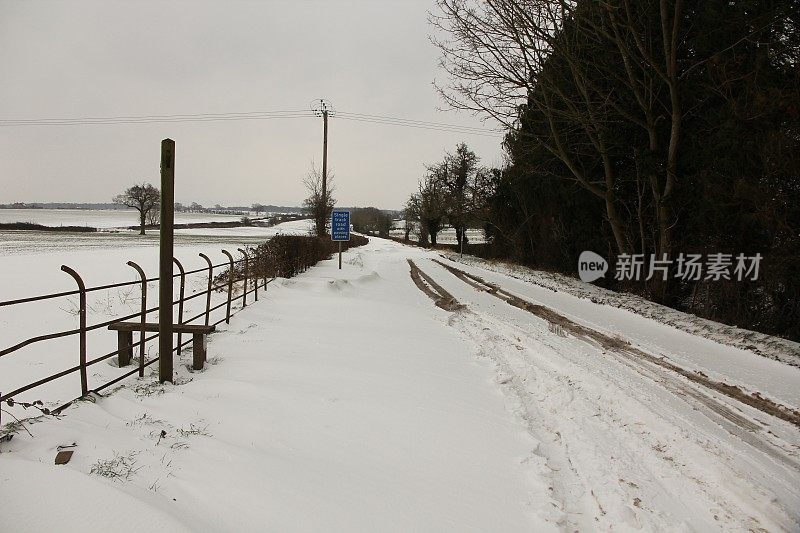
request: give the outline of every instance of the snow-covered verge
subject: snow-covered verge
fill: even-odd
[[[0,462],[2,469],[0,476],[3,496],[8,503],[4,505],[0,514],[0,523],[4,531],[28,532],[133,531],[187,532],[191,530],[157,506],[120,490],[110,489],[107,484],[69,468],[55,469],[46,464],[4,455]],[[76,505],[75,498],[68,495],[79,495],[86,504]]]
[[[616,292],[589,284],[562,274],[537,270],[522,266],[503,262],[486,260],[470,256],[460,257],[456,254],[445,254],[449,259],[507,275],[544,288],[554,292],[562,291],[581,299],[625,310],[673,327],[682,331],[714,341],[718,343],[748,351],[795,366],[800,367],[800,343],[778,337],[743,329],[702,318],[655,303],[633,294]]]
[[[411,284],[403,248],[377,242],[345,253],[344,270],[337,270],[335,258],[298,277],[272,283],[265,297],[235,316],[227,330],[211,335],[208,348],[211,362],[203,372],[189,373],[184,366],[192,356],[183,354],[178,385],[156,385],[153,376],[131,380],[109,396],[69,407],[60,420],[44,419],[29,426],[33,438],[22,431],[0,446],[0,531],[43,531],[57,525],[57,531],[177,531],[182,527],[194,531],[555,531],[559,513],[550,497],[544,460],[534,452],[538,447],[493,381],[493,364],[473,358],[474,346],[447,326],[449,315],[432,306]],[[52,464],[58,448],[75,443],[73,459],[65,466]]]

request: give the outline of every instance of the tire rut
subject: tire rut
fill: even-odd
[[[465,307],[456,300],[456,299],[416,265],[411,259],[407,259],[410,267],[410,275],[416,286],[424,293],[433,300],[435,305],[447,311],[454,312]]]
[[[672,363],[664,358],[653,355],[631,345],[631,343],[621,338],[609,335],[577,323],[547,307],[527,301],[482,278],[437,260],[432,260],[462,281],[475,288],[491,294],[511,305],[531,313],[554,325],[558,326],[571,335],[584,341],[598,346],[614,354],[634,360],[645,361],[682,376],[689,380],[706,388],[720,393],[762,412],[790,423],[800,429],[800,411],[782,405],[757,393],[747,393],[737,386],[713,380],[701,372],[688,370]],[[714,403],[713,411],[745,430],[754,431],[753,423],[721,404],[702,394],[702,400],[692,395],[711,409],[710,402]]]

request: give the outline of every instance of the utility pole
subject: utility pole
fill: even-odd
[[[328,120],[332,107],[329,102],[323,99],[319,99],[318,103],[315,103],[312,109],[316,115],[323,117],[323,145],[322,180],[322,201],[323,209],[327,211],[327,149],[328,127]],[[325,227],[317,228],[317,233],[321,236],[325,236]],[[324,218],[327,219],[327,213]]]
[[[323,152],[322,175],[322,193],[323,205],[327,206],[327,148],[328,126],[328,111],[323,100],[321,101],[323,112],[322,110],[323,124]]]

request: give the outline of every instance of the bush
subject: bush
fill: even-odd
[[[27,222],[15,222],[11,223],[0,223],[0,229],[7,230],[30,230],[54,232],[95,232],[98,230],[94,227],[82,226],[48,226]]]
[[[265,243],[253,248],[247,249],[251,259],[249,263],[248,278],[269,278],[280,277],[289,278],[303,272],[320,261],[329,259],[333,253],[338,252],[338,244],[329,239],[312,236],[288,235],[277,235]],[[342,242],[342,251],[367,244],[369,240],[363,236],[351,235],[351,241]],[[242,262],[234,266],[234,279],[239,280],[244,278],[244,263]],[[229,271],[224,271],[215,278],[216,285],[228,281]]]
[[[292,277],[306,270],[320,261],[330,258],[338,249],[338,245],[329,239],[312,236],[280,235],[254,249],[257,258],[256,265],[256,271],[260,277]],[[350,241],[341,243],[343,250],[369,243],[368,239],[364,237],[353,235]]]

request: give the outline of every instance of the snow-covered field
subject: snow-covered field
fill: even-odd
[[[134,226],[139,223],[138,212],[134,210],[93,210],[71,209],[0,209],[0,223],[27,222],[48,226],[85,226],[105,229],[121,227]],[[239,221],[242,216],[207,213],[178,212],[175,215],[175,223],[208,222],[220,222]]]
[[[797,531],[800,527],[800,428],[649,361],[586,341],[461,280],[434,259],[446,261],[438,254],[375,238],[369,245],[346,252],[343,271],[331,259],[292,280],[276,280],[266,297],[236,315],[229,326],[209,338],[210,363],[204,371],[191,373],[180,363],[176,385],[157,385],[153,375],[131,379],[112,394],[68,407],[60,420],[44,418],[0,445],[0,531],[143,531],[184,531]],[[793,409],[800,407],[800,369],[737,347],[722,344],[629,311],[528,282],[474,263],[451,263],[588,328],[606,332],[644,352],[760,394]],[[410,280],[408,257],[464,306],[452,313],[436,307]],[[76,451],[68,466],[52,465],[59,445]]]
[[[139,264],[150,277],[156,277],[158,265],[158,233],[153,231],[142,237],[133,232],[113,233],[52,233],[32,231],[0,231],[0,274],[5,281],[0,288],[0,302],[43,294],[74,290],[76,286],[72,278],[59,269],[63,263],[81,274],[87,287],[139,279],[138,273],[125,262],[133,261]],[[237,248],[260,244],[277,234],[307,234],[311,226],[307,219],[264,228],[254,227],[176,230],[175,255],[188,271],[205,267],[205,261],[197,255],[201,252],[207,254],[216,265],[228,260],[221,252],[223,248],[238,256]],[[31,337],[77,328],[77,297],[73,296],[0,308],[0,350]],[[6,392],[78,364],[78,337],[72,336],[31,345],[0,358],[0,391]],[[88,295],[88,321],[90,325],[137,312],[140,308],[140,291],[138,285],[95,292]],[[80,393],[79,376],[73,374],[23,394],[17,399],[25,401],[41,400],[56,403],[68,401]],[[106,330],[98,330],[88,335],[88,355],[90,359],[116,350],[115,334]],[[90,388],[110,380],[121,372],[109,360],[91,367]],[[206,289],[207,277],[203,272],[187,277],[186,296]],[[196,298],[187,304],[184,316],[192,316],[203,310],[204,298]],[[156,284],[149,284],[148,307],[158,305],[158,292]],[[225,296],[221,294],[215,297],[215,303]]]

